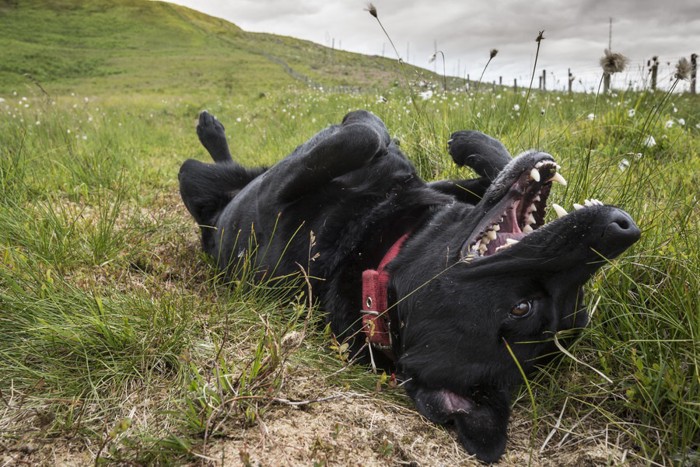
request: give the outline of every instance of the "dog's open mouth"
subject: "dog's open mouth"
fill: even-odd
[[[529,171],[525,170],[511,187],[501,202],[488,212],[485,220],[480,223],[481,227],[468,243],[464,256],[468,258],[489,256],[517,244],[522,238],[544,225],[548,197],[553,183],[566,184],[564,177],[558,172],[559,166],[552,160],[540,160]],[[552,205],[558,214],[562,214],[563,209],[556,205]]]

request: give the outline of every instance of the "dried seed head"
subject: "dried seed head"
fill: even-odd
[[[378,19],[378,16],[376,7],[371,3],[369,3],[366,9],[372,16]]]
[[[600,64],[603,69],[605,73],[610,74],[616,73],[624,71],[625,68],[628,62],[629,61],[627,57],[620,53],[612,52],[608,49],[605,48],[604,55],[600,60]]]
[[[284,335],[281,340],[280,344],[282,351],[289,351],[294,349],[300,346],[304,339],[304,333],[297,331],[291,331]]]
[[[688,60],[684,57],[679,59],[676,65],[676,69],[674,77],[679,80],[687,80],[691,73],[691,66]]]
[[[539,31],[538,36],[536,38],[536,42],[540,43],[541,41],[545,39],[543,33],[544,35],[544,30],[540,30],[542,31]]]
[[[494,58],[497,54],[498,53],[498,49],[491,49],[490,52],[490,59]]]

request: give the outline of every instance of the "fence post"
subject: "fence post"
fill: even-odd
[[[648,66],[650,66],[651,76],[651,87],[652,91],[656,91],[658,64],[659,66],[658,58],[657,56],[653,56],[651,61],[649,62],[648,60]]]
[[[517,83],[517,79],[514,79],[514,92],[517,93],[518,89]]]
[[[573,75],[571,72],[570,67],[568,70],[568,93],[571,94],[572,92],[572,84],[574,80],[574,76]]]
[[[690,91],[692,95],[696,94],[697,69],[697,59],[698,55],[694,53],[691,56],[691,74]]]
[[[542,74],[542,90],[545,91],[546,89],[546,70],[543,69]]]

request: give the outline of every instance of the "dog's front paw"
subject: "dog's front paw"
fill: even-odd
[[[481,132],[469,130],[464,130],[453,133],[448,143],[449,152],[456,164],[460,166],[467,166],[475,170],[479,175],[494,179],[503,168],[510,162],[511,158],[510,154],[501,142]]]

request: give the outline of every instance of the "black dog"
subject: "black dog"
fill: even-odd
[[[544,226],[545,204],[553,181],[565,184],[551,155],[531,150],[513,159],[500,142],[474,130],[456,132],[448,144],[454,162],[474,168],[480,179],[424,183],[390,137],[382,121],[366,110],[348,113],[342,123],[323,130],[271,168],[245,169],[232,160],[221,123],[205,112],[200,115],[197,134],[216,164],[187,160],[179,172],[182,200],[201,228],[203,247],[229,275],[235,275],[242,258],[249,256],[260,278],[294,275],[304,268],[324,309],[336,336],[349,339],[353,350],[381,366],[396,369],[421,414],[438,423],[453,423],[464,447],[484,462],[497,461],[504,451],[511,393],[522,381],[519,367],[527,373],[555,352],[555,333],[583,328],[589,319],[583,303],[582,284],[608,259],[618,256],[638,239],[641,232],[626,212],[593,200]]]

